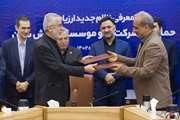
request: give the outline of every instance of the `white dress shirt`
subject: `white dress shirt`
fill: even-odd
[[[21,69],[21,73],[23,76],[24,72],[24,65],[26,53],[26,40],[22,42],[23,41],[20,41],[17,37],[18,43],[18,50],[20,63]]]

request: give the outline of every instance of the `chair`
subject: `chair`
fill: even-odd
[[[92,75],[89,75],[87,74],[83,77],[70,76],[70,100],[67,105],[68,106],[90,106],[91,100],[92,102],[93,94],[93,79]]]

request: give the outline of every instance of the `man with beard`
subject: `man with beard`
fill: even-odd
[[[116,74],[114,74],[112,70],[108,69],[103,69],[96,71],[94,74],[94,96],[95,100],[104,96],[108,95],[112,93],[116,93],[118,90],[118,94],[116,94],[112,96],[105,99],[103,99],[94,103],[95,106],[116,106],[123,105],[125,101],[126,91],[126,81],[124,77],[120,77],[120,75]],[[91,47],[90,55],[95,56],[106,53],[108,51],[112,51],[118,54],[120,54],[126,56],[130,56],[130,48],[128,43],[119,39],[117,39],[115,35],[116,27],[115,23],[113,19],[109,17],[105,17],[101,19],[99,23],[101,32],[103,37],[102,40],[100,40],[94,43]],[[104,60],[102,61],[101,61],[97,64],[104,64],[109,62],[105,60]]]

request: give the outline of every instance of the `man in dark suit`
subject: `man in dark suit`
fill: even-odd
[[[82,59],[82,55],[80,49],[69,46],[69,33],[68,29],[64,28],[63,29],[60,34],[57,40],[56,41],[59,48],[59,50],[60,56],[64,63],[70,65],[75,65],[80,66],[83,64],[79,61]]]
[[[178,64],[178,54],[176,44],[176,42],[172,40],[162,39],[163,42],[166,48],[168,54],[169,66],[169,72],[171,87],[171,89],[173,93],[177,90],[176,85],[175,72],[176,74],[176,67]],[[162,25],[162,22],[160,18],[156,17],[154,17],[154,26],[155,26],[154,30],[157,31],[161,38]]]
[[[26,16],[21,16],[17,18],[15,27],[17,32],[17,37],[5,41],[2,46],[4,61],[5,59],[6,69],[6,89],[5,93],[8,102],[18,105],[18,101],[21,99],[28,99],[29,105],[31,108],[33,105],[33,101],[34,75],[34,71],[32,59],[32,51],[34,47],[34,40],[27,38],[30,31],[30,21],[28,17]]]
[[[5,63],[4,59],[2,55],[2,50],[0,47],[0,99],[4,99],[4,92],[5,78],[4,80],[5,75],[5,71],[6,67],[5,68]]]
[[[35,65],[35,81],[36,79],[35,100],[36,104],[41,105],[47,105],[47,101],[51,100],[51,99],[55,100],[59,102],[61,106],[64,106],[69,99],[69,91],[70,93],[69,84],[69,75],[74,75],[83,76],[85,72],[92,73],[96,70],[95,69],[92,65],[82,66],[78,66],[74,65],[74,61],[77,61],[79,55],[79,51],[74,52],[74,50],[70,48],[66,49],[61,49],[61,46],[59,49],[59,43],[58,45],[57,42],[58,41],[58,44],[61,40],[65,40],[59,37],[59,36],[62,30],[62,17],[55,13],[47,13],[44,18],[43,25],[44,32],[45,32],[41,39],[37,42],[36,46],[33,52],[33,58]]]
[[[122,105],[125,103],[126,89],[126,81],[124,77],[120,77],[120,75],[116,74],[114,74],[112,70],[108,69],[103,69],[96,71],[94,74],[94,94],[95,100],[102,97],[118,91],[119,93],[108,98],[95,102],[94,105],[101,106],[117,106]],[[91,47],[90,55],[96,56],[102,54],[106,53],[108,51],[113,51],[119,54],[125,55],[126,56],[130,56],[130,47],[128,43],[122,40],[116,38],[115,35],[116,28],[115,23],[113,19],[109,17],[105,17],[101,19],[99,23],[100,25],[100,30],[102,33],[103,39],[94,43]],[[102,61],[100,61],[99,64],[104,64],[109,62],[105,60],[104,60]]]

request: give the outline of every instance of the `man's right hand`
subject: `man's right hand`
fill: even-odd
[[[85,71],[85,72],[93,74],[91,73],[94,73],[96,71],[95,66],[97,66],[97,62],[96,64],[91,64],[87,65],[84,67]]]
[[[110,54],[112,57],[111,57],[107,60],[110,62],[116,62],[118,60],[118,56],[115,52],[109,51],[107,51],[109,55]]]
[[[105,76],[105,80],[107,84],[112,84],[116,81],[115,80],[114,76],[110,73],[109,73]]]

